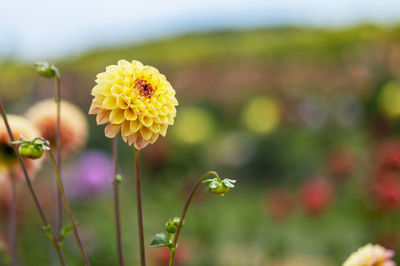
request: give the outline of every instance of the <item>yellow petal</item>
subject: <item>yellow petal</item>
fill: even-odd
[[[131,108],[127,108],[126,110],[125,108],[125,118],[128,120],[135,120],[137,119],[137,115],[135,111]]]
[[[140,129],[141,125],[140,121],[136,120],[132,120],[130,123],[130,128],[131,132],[136,132]]]
[[[124,115],[124,110],[118,108],[111,110],[109,118],[111,123],[115,124],[119,124],[123,122],[125,120]]]
[[[90,109],[88,113],[89,114],[97,114],[101,109],[101,108],[97,106],[98,105],[92,103],[91,107],[90,105]],[[95,101],[93,98],[93,102]]]
[[[111,87],[111,91],[114,95],[118,95],[123,93],[123,87],[119,85],[114,85]]]
[[[116,107],[117,103],[116,98],[113,96],[108,96],[104,99],[103,103],[103,107],[106,109],[112,109]]]
[[[124,82],[124,81],[121,77],[117,76],[113,81],[114,84],[118,85],[122,85]]]
[[[141,135],[142,135],[145,140],[150,140],[153,134],[151,130],[146,127],[142,127],[140,130]]]
[[[152,138],[150,140],[150,144],[151,144],[155,143],[159,136],[159,134],[153,134]]]
[[[140,150],[147,146],[149,143],[148,141],[143,138],[139,133],[138,135],[135,141],[134,140],[134,145],[136,149]]]
[[[143,65],[141,62],[134,60],[132,62],[132,67],[134,68],[135,72],[141,72],[144,66]]]
[[[141,122],[144,126],[149,127],[153,124],[153,119],[147,116],[143,116],[139,118]]]
[[[131,133],[130,125],[130,121],[124,121],[121,128],[121,134],[124,138],[124,136],[129,136]]]
[[[107,125],[105,129],[105,133],[106,137],[111,138],[115,137],[119,132],[121,127],[120,123],[119,125],[111,124],[111,123]]]
[[[116,65],[111,65],[106,67],[106,71],[110,72],[114,72],[118,71],[118,66]]]
[[[174,123],[174,119],[175,115],[174,114],[170,114],[169,116],[168,114],[168,123],[169,125],[173,125]]]
[[[153,133],[159,133],[160,129],[160,125],[156,123],[153,123],[151,127],[149,128],[151,129]]]
[[[117,99],[117,103],[118,107],[122,108],[120,109],[125,109],[129,107],[129,98],[127,97],[125,97],[121,95],[119,95]]]
[[[170,112],[169,111],[168,107],[164,105],[164,106],[161,107],[159,111],[158,109],[158,113],[161,115],[166,115]]]
[[[131,63],[130,63],[127,61],[122,59],[118,61],[118,66],[122,68],[130,68],[132,67]]]
[[[129,136],[128,136],[127,140],[128,138],[128,145],[131,146],[136,140],[138,135],[141,135],[137,133],[135,134],[133,134]]]
[[[169,124],[161,124],[160,127],[160,133],[164,138],[165,136],[167,131],[168,125]]]
[[[108,110],[102,110],[100,111],[99,111],[96,117],[96,121],[97,125],[99,125],[104,124],[109,122],[109,117],[110,111]]]
[[[168,122],[168,117],[163,115],[161,116],[162,115],[159,116],[160,120],[160,124],[167,124]]]

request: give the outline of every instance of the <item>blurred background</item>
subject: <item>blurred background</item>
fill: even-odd
[[[224,197],[198,193],[188,214],[177,255],[178,265],[240,265],[321,266],[340,265],[350,253],[368,242],[379,243],[400,253],[400,23],[400,1],[331,1],[324,3],[315,0],[261,1],[120,1],[22,1],[0,3],[0,97],[9,113],[23,115],[34,103],[54,96],[54,81],[37,76],[33,64],[38,60],[47,60],[56,64],[61,72],[62,98],[77,106],[84,114],[88,113],[96,74],[120,59],[137,60],[156,67],[167,76],[176,91],[179,102],[175,124],[169,128],[166,136],[142,151],[145,236],[147,247],[155,233],[161,232],[167,219],[179,215],[187,195],[196,180],[208,170],[216,170],[222,177],[238,179],[237,187]],[[64,156],[64,178],[75,215],[82,224],[81,231],[93,265],[117,265],[112,196],[111,141],[103,135],[104,126],[97,126],[94,116],[84,116],[89,126],[87,142],[80,150]],[[24,183],[18,189],[18,250],[24,265],[57,265],[49,241],[41,229],[41,222]],[[134,178],[134,149],[120,141],[120,160],[122,177],[122,219],[124,250],[128,265],[139,265]],[[54,183],[50,165],[46,159],[34,182],[47,213],[51,217]],[[0,257],[6,266],[8,205],[3,196],[1,207]],[[148,247],[149,265],[167,265],[168,249]],[[69,265],[83,265],[73,238],[68,237],[64,248]],[[74,116],[68,123],[74,126]]]

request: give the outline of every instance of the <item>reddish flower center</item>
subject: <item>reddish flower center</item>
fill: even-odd
[[[138,90],[139,94],[144,97],[149,98],[153,95],[155,91],[150,83],[142,79],[139,78],[135,80],[133,87]]]

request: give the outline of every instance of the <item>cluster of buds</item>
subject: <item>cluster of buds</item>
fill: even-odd
[[[153,240],[150,245],[152,247],[161,247],[165,246],[169,248],[173,248],[173,240],[174,234],[176,231],[178,227],[180,221],[180,217],[175,217],[168,219],[168,220],[165,225],[165,230],[168,234],[162,233],[158,233],[154,236]],[[183,220],[182,225],[183,226],[184,225],[184,221]]]
[[[36,137],[31,139],[27,139],[24,137],[22,135],[20,140],[14,141],[11,143],[14,144],[19,145],[18,151],[23,158],[36,159],[41,158],[44,150],[49,150],[50,148],[49,144],[50,145],[48,141],[40,137]]]

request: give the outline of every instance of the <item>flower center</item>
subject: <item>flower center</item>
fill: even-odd
[[[145,80],[139,78],[135,80],[134,85],[133,87],[138,90],[139,94],[144,97],[149,98],[153,95],[155,91],[150,83]]]

